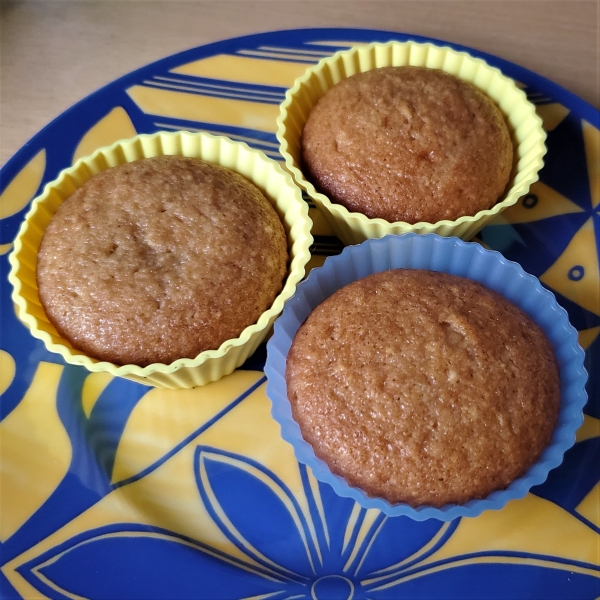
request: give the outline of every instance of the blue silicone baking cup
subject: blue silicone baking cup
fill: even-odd
[[[368,240],[358,245],[346,247],[339,256],[327,257],[323,266],[313,269],[306,280],[298,286],[295,294],[287,303],[282,314],[275,324],[273,335],[267,345],[266,375],[268,379],[266,392],[272,403],[272,415],[280,425],[282,437],[293,446],[297,460],[310,468],[317,479],[330,485],[338,495],[354,499],[361,507],[377,509],[389,516],[405,516],[421,521],[431,518],[446,521],[461,517],[475,517],[484,511],[501,509],[511,500],[524,497],[533,486],[543,483],[551,470],[560,465],[566,451],[574,445],[576,432],[583,422],[583,409],[587,401],[585,388],[587,373],[583,365],[584,353],[578,343],[577,332],[570,324],[566,311],[558,305],[553,294],[542,286],[537,278],[525,272],[520,265],[505,258],[498,252],[488,250],[476,243],[434,235],[403,234]],[[341,287],[374,273],[397,268],[425,269],[453,274],[477,281],[506,297],[531,317],[544,331],[552,345],[559,365],[561,385],[561,403],[557,424],[550,443],[535,464],[521,477],[513,481],[506,489],[493,492],[485,498],[470,501],[462,505],[448,504],[440,508],[424,505],[415,508],[403,503],[391,504],[382,498],[370,497],[360,489],[351,486],[342,478],[332,473],[326,463],[316,457],[312,447],[303,439],[299,426],[293,418],[286,391],[285,372],[287,355],[297,330],[315,307]]]

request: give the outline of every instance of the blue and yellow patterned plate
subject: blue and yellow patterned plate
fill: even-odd
[[[548,132],[547,163],[529,194],[480,233],[479,240],[539,277],[567,310],[586,353],[589,400],[576,444],[544,483],[500,510],[449,522],[389,518],[337,496],[295,460],[291,447],[282,440],[265,395],[264,347],[241,368],[220,381],[193,390],[163,391],[67,365],[26,332],[14,313],[7,281],[7,255],[28,204],[43,186],[77,158],[118,139],[156,130],[192,129],[227,134],[279,158],[275,132],[279,104],[297,76],[322,57],[359,42],[424,39],[391,32],[340,29],[318,29],[265,33],[216,43],[171,56],[121,78],[69,109],[32,139],[1,170],[1,217],[2,319],[0,362],[0,589],[2,598],[192,599],[249,598],[257,599],[536,598],[597,598],[600,594],[600,151],[600,112],[565,90],[535,74],[497,58],[472,51],[517,80],[535,104]],[[314,265],[342,248],[313,207]]]

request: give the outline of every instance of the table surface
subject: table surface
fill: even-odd
[[[311,27],[360,27],[412,33],[457,43],[499,56],[536,72],[563,86],[597,108],[600,103],[599,3],[595,0],[501,0],[196,0],[53,0],[3,0],[0,4],[1,41],[0,136],[0,165],[4,164],[22,145],[44,126],[74,103],[120,76],[170,54],[207,43],[241,35],[272,30]]]

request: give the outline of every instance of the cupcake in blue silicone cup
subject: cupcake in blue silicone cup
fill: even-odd
[[[515,263],[475,243],[434,235],[407,234],[374,239],[349,247],[311,272],[285,307],[267,347],[267,392],[283,438],[293,445],[297,460],[311,468],[316,478],[331,485],[337,494],[354,499],[361,507],[378,509],[390,516],[406,515],[416,520],[473,517],[488,509],[498,509],[545,481],[550,470],[560,465],[583,420],[586,374],[576,332],[551,292]]]

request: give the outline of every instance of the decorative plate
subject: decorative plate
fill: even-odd
[[[28,334],[14,313],[6,278],[12,241],[31,200],[63,168],[100,147],[138,133],[184,129],[226,134],[280,159],[275,134],[278,106],[297,76],[322,57],[357,43],[425,38],[390,32],[342,29],[308,29],[257,34],[196,48],[164,59],[122,77],[72,107],[27,143],[0,171],[0,250],[2,318],[0,361],[0,594],[3,598],[194,599],[243,598],[266,599],[525,598],[597,598],[600,593],[600,112],[570,93],[536,74],[497,58],[468,49],[517,80],[535,104],[548,133],[546,165],[528,195],[483,230],[477,239],[536,274],[567,311],[586,353],[589,399],[577,442],[544,483],[502,509],[448,522],[385,516],[340,497],[295,461],[291,446],[282,440],[265,393],[264,346],[234,374],[204,387],[181,391],[159,390],[66,364]],[[342,247],[313,207],[314,265]]]

